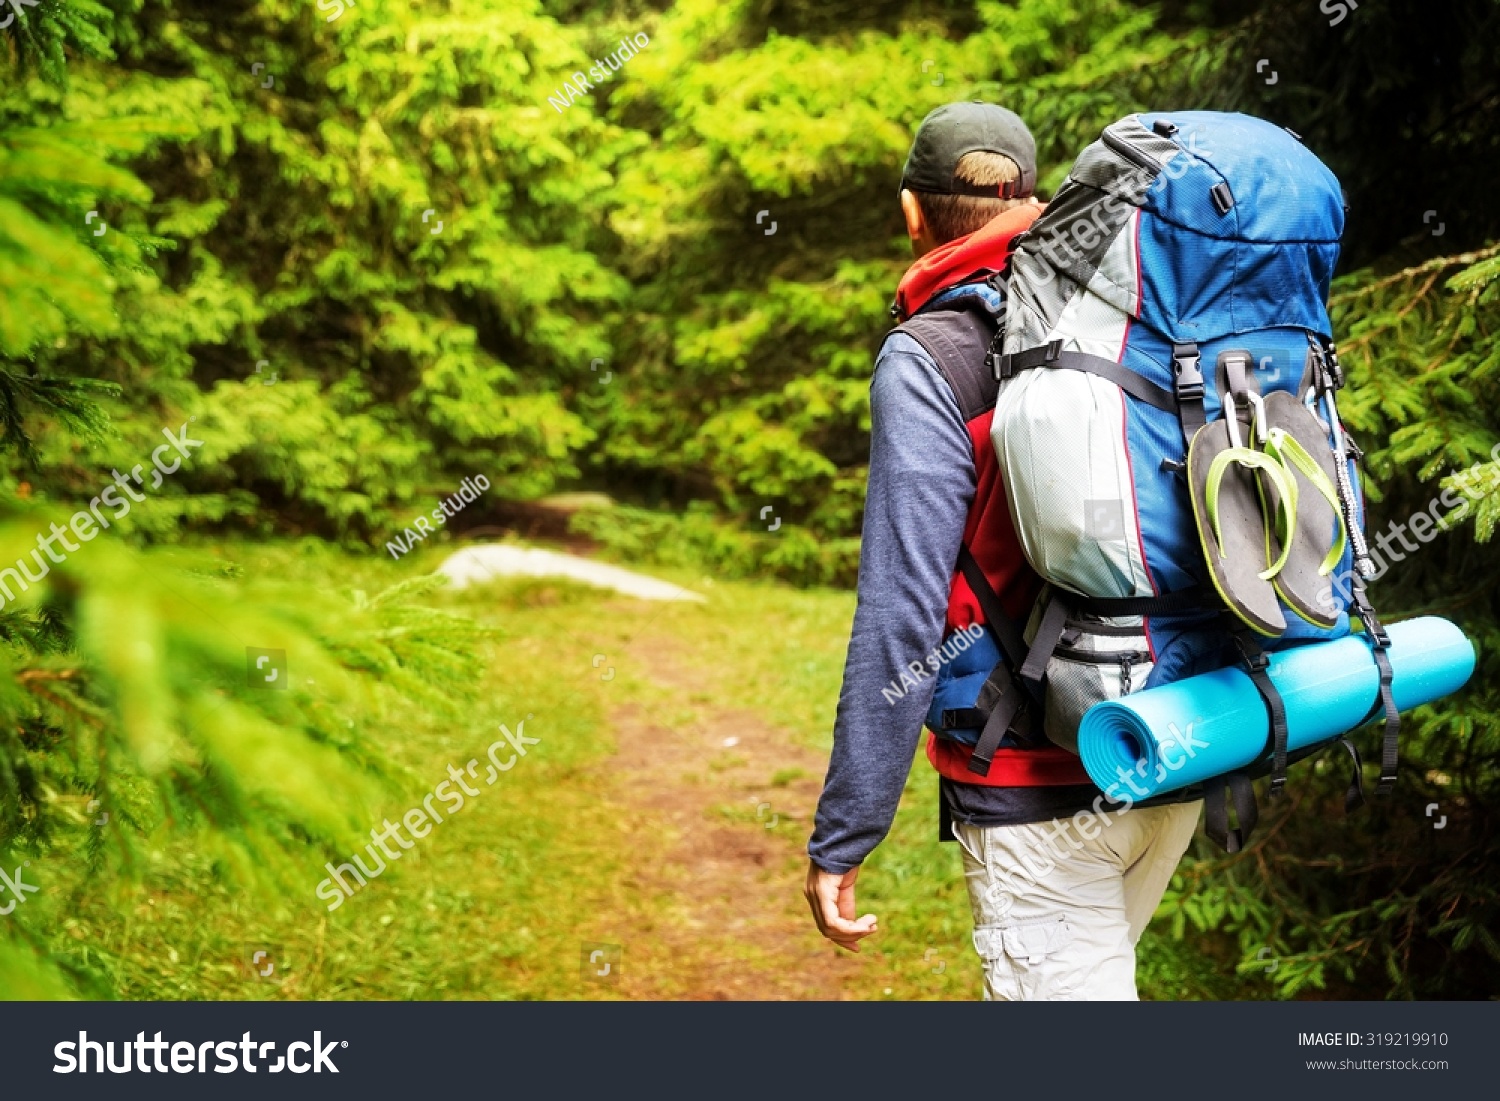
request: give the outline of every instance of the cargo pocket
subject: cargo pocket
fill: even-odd
[[[1066,918],[1015,925],[982,925],[975,929],[973,940],[984,969],[986,999],[1007,1001],[1068,1000],[1075,996],[1080,986],[1080,970],[1073,959],[1074,930]]]
[[[1152,671],[1152,661],[1148,642],[1140,618],[1108,620],[1081,615],[1070,616],[1046,669],[1046,685],[1044,697],[1044,731],[1049,741],[1077,754],[1078,727],[1085,712],[1096,703],[1119,698],[1141,688]]]

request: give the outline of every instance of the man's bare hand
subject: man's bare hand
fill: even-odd
[[[805,887],[805,893],[820,933],[840,947],[853,952],[859,952],[858,942],[878,930],[876,915],[868,914],[856,919],[855,884],[859,871],[857,867],[841,875],[824,871],[811,861]]]

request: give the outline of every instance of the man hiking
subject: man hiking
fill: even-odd
[[[927,757],[940,774],[943,823],[960,843],[987,999],[1135,999],[1134,949],[1194,831],[1200,803],[1136,807],[1113,816],[1094,813],[1100,795],[1076,756],[1040,737],[988,721],[996,667],[1007,644],[1013,648],[1041,585],[1020,550],[989,436],[998,384],[983,360],[1005,305],[989,278],[1003,272],[1013,243],[1039,216],[1034,138],[1017,115],[996,105],[970,102],[939,107],[921,123],[903,173],[900,202],[916,260],[900,282],[893,312],[901,323],[880,349],[871,384],[871,451],[855,616],[834,732],[834,746],[812,836],[806,894],[821,934],[852,952],[878,928],[874,914],[856,918],[855,885],[860,865],[889,831],[924,723],[945,733],[968,729],[967,738],[929,735]]]

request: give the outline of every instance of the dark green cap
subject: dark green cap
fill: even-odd
[[[916,192],[1007,198],[1027,197],[1033,193],[1036,181],[1035,141],[1025,123],[1013,112],[997,105],[974,101],[946,104],[930,112],[920,125],[904,169],[901,187]],[[993,185],[976,185],[955,179],[955,172],[962,156],[978,151],[1000,154],[1014,161],[1020,169],[1019,180]]]

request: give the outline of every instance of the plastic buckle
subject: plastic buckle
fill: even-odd
[[[1235,206],[1235,200],[1231,189],[1226,181],[1221,181],[1210,189],[1209,193],[1212,204],[1221,216],[1226,215]]]
[[[1012,365],[1012,356],[1008,354],[1002,354],[991,351],[986,353],[986,364],[997,382],[1007,381],[1015,375]]]
[[[1346,380],[1342,365],[1338,357],[1336,344],[1330,340],[1327,346],[1327,354],[1326,359],[1329,369],[1334,390],[1343,390]]]
[[[1203,376],[1201,370],[1201,357],[1195,345],[1187,348],[1174,348],[1173,354],[1174,386],[1178,399],[1201,400],[1205,392]]]
[[[1050,363],[1055,362],[1058,358],[1062,349],[1063,340],[1059,339],[1055,339],[1046,344],[1043,363]]]
[[[1242,660],[1252,674],[1263,672],[1269,667],[1269,655],[1256,644],[1249,643],[1242,635],[1236,634],[1233,639]]]
[[[1365,634],[1370,638],[1373,648],[1381,650],[1388,649],[1390,645],[1390,638],[1385,628],[1378,619],[1374,610],[1364,595],[1362,590],[1356,589],[1353,609],[1364,627]]]

